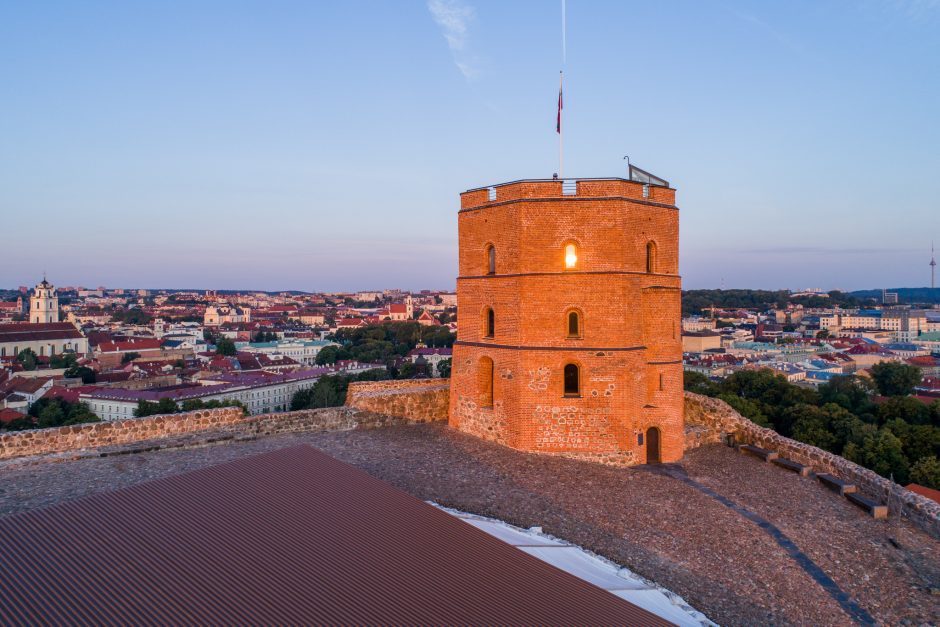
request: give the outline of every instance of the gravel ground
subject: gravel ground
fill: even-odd
[[[840,605],[760,527],[722,504],[679,480],[640,468],[625,470],[569,460],[524,454],[478,440],[437,424],[330,433],[307,433],[272,436],[252,441],[61,462],[23,465],[7,464],[0,468],[0,515],[6,515],[286,446],[306,442],[426,500],[522,526],[542,526],[544,531],[603,555],[682,595],[692,605],[722,625],[776,624],[829,625],[853,623]],[[881,624],[940,624],[940,543],[903,520],[876,521],[811,479],[803,478],[716,444],[690,451],[681,465],[688,477],[773,523],[844,591]]]

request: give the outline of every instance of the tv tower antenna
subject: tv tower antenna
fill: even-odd
[[[931,288],[935,289],[936,285],[935,284],[935,272],[937,264],[934,254],[934,245],[932,241],[931,248],[931,259],[930,264],[931,270]]]

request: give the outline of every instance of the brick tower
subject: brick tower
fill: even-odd
[[[678,272],[678,215],[674,190],[664,181],[633,167],[629,179],[524,180],[463,192],[459,217],[458,338],[454,346],[449,421],[457,429],[522,450],[624,464],[676,461],[682,457],[684,440],[681,338],[681,282]]]

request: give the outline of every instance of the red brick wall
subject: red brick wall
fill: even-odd
[[[674,206],[674,190],[650,187],[650,199],[643,199],[643,185],[621,180],[580,181],[576,196],[561,196],[561,182],[529,181],[496,187],[497,200],[489,202],[487,189],[463,193],[459,217],[458,342],[454,348],[450,422],[455,428],[517,448],[546,453],[617,457],[624,463],[645,462],[646,453],[637,436],[652,426],[661,429],[663,461],[679,460],[684,444],[678,260],[678,211]],[[494,395],[492,407],[481,406],[480,361],[485,356],[494,360]],[[575,399],[563,394],[563,365],[573,362],[581,365],[581,395]],[[573,308],[582,313],[582,334],[578,339],[566,338],[566,313]],[[564,268],[564,245],[569,242],[577,243],[579,260],[575,271]],[[495,338],[484,338],[484,308],[493,307],[496,319]],[[496,249],[496,275],[487,275],[486,247],[491,243]],[[646,273],[647,242],[655,241],[656,261],[653,273]]]

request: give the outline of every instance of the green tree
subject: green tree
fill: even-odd
[[[853,457],[852,461],[859,463],[884,477],[892,478],[897,483],[904,484],[908,482],[909,474],[909,462],[903,453],[902,441],[888,429],[880,429],[877,433],[867,436],[862,446],[858,450],[853,446],[850,453]],[[846,446],[846,452],[850,451],[850,447]]]
[[[185,412],[194,411],[202,409],[210,409],[226,407],[237,407],[241,408],[244,414],[248,413],[247,409],[244,404],[236,400],[222,400],[214,399],[207,401],[200,399],[189,399],[181,403],[180,411]]]
[[[876,415],[880,425],[899,418],[911,424],[929,424],[931,420],[931,411],[929,407],[914,397],[895,396],[887,399],[877,407]]]
[[[164,398],[155,403],[144,400],[138,401],[138,404],[134,411],[134,417],[144,417],[152,415],[173,414],[180,413],[180,409],[176,402],[168,398]]]
[[[351,377],[343,375],[328,375],[322,377],[310,388],[296,392],[292,398],[290,407],[291,411],[305,409],[340,406],[345,403],[347,388]]]
[[[834,403],[855,414],[860,415],[873,412],[873,405],[871,401],[871,396],[874,391],[874,384],[868,379],[852,375],[843,375],[834,377],[828,382],[819,387],[820,403]]]
[[[920,383],[922,376],[920,368],[897,362],[881,362],[872,366],[870,370],[871,375],[880,393],[885,396],[907,396],[913,393],[916,386]]]
[[[452,363],[452,359],[448,358],[449,359],[444,359],[438,362],[437,367],[438,375],[442,378],[450,378],[451,374]]]
[[[77,357],[74,353],[66,353],[54,355],[50,358],[50,367],[58,369],[67,369],[76,365]]]
[[[154,318],[139,308],[134,308],[130,309],[125,309],[117,310],[112,313],[112,322],[120,322],[131,325],[136,325],[145,326],[151,323]]]
[[[66,378],[80,378],[84,384],[91,384],[96,382],[96,374],[94,370],[85,366],[72,366],[63,373]]]
[[[122,357],[121,364],[123,365],[131,362],[141,357],[140,353],[134,352],[127,352]]]
[[[720,392],[720,386],[716,383],[712,381],[705,375],[698,372],[684,371],[684,389],[687,391],[708,396],[717,396]]]
[[[910,472],[910,480],[914,483],[934,489],[940,489],[940,460],[935,456],[929,456],[921,459],[912,466]]]
[[[29,371],[36,370],[38,361],[38,357],[32,349],[28,348],[18,352],[16,359],[22,365],[23,369]]]
[[[100,420],[90,409],[87,404],[79,402],[69,402],[57,397],[53,398],[44,397],[39,399],[30,406],[29,413],[30,419],[19,428],[46,428],[71,425],[90,422],[96,422]]]
[[[760,426],[770,428],[771,424],[767,416],[763,413],[760,402],[725,393],[718,395],[719,399],[723,400],[727,403],[740,414]]]
[[[217,354],[225,356],[232,356],[236,355],[237,351],[234,341],[226,337],[219,337],[216,343],[216,350]]]
[[[326,346],[319,350],[314,361],[318,365],[330,365],[335,363],[338,359],[339,347],[335,346]]]
[[[859,446],[863,445],[866,436],[877,431],[876,426],[863,422],[860,418],[844,408],[831,402],[823,406],[823,410],[827,416],[829,427],[837,441],[831,451],[840,455],[849,443]]]
[[[805,404],[800,404],[787,409],[786,413],[790,415],[792,423],[792,430],[794,439],[831,452],[836,447],[837,439],[830,429],[829,422],[829,416],[820,408]]]
[[[38,428],[45,428],[54,427],[62,425],[66,418],[66,414],[60,403],[48,403],[38,414],[37,423]]]

